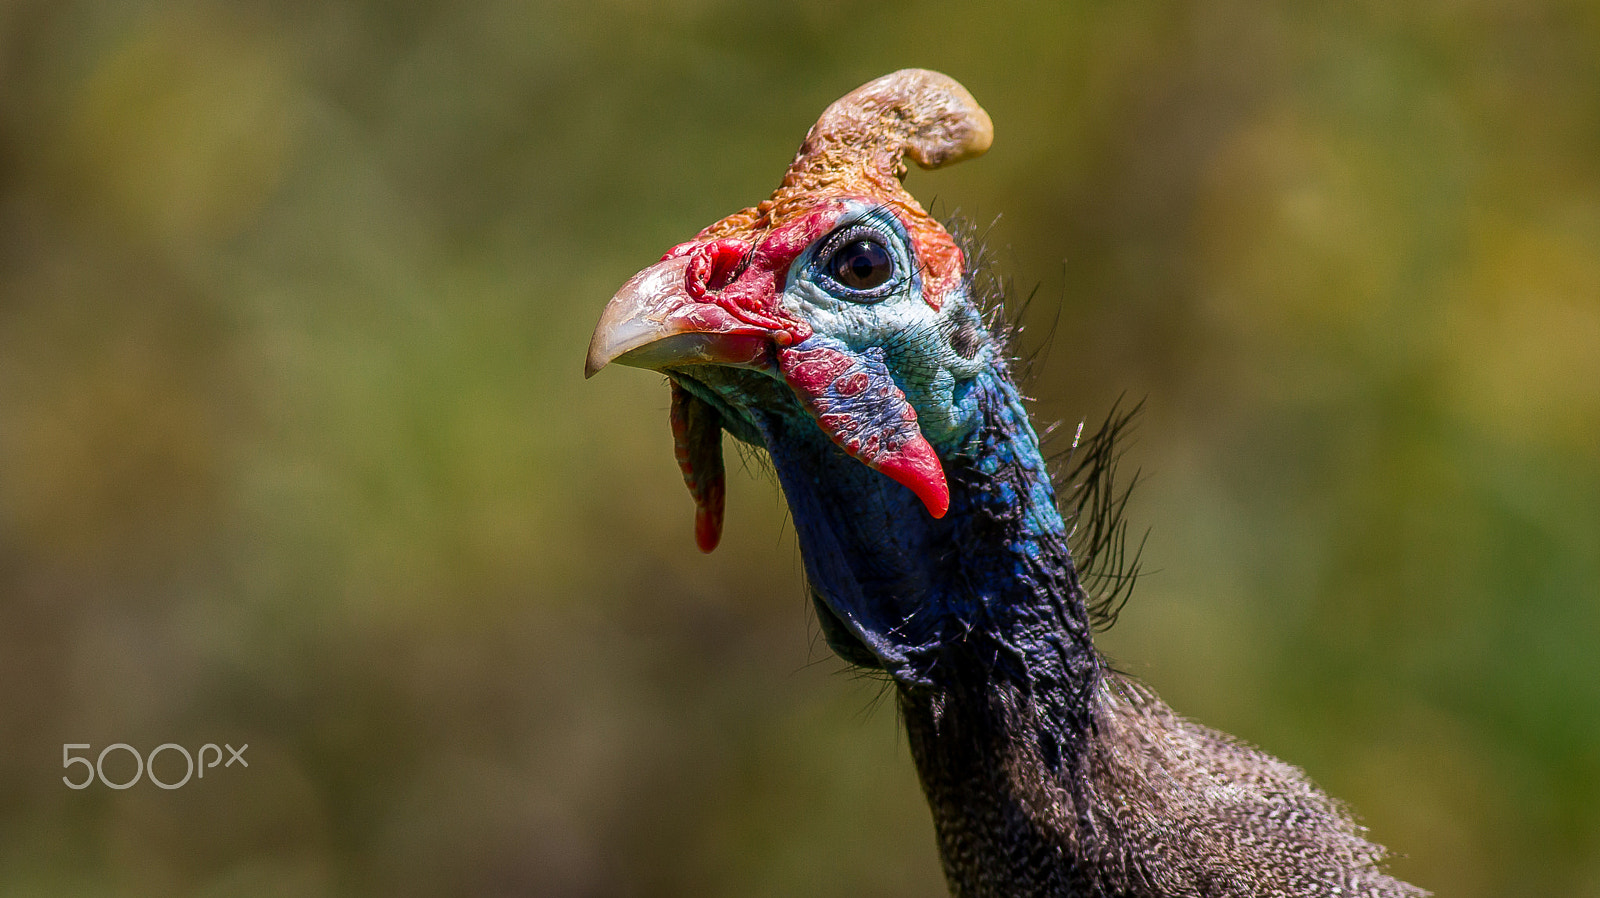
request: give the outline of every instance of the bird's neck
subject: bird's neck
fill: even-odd
[[[921,683],[899,683],[899,703],[916,765],[934,817],[947,874],[956,895],[1063,895],[1079,893],[1088,882],[1078,859],[1093,846],[1079,844],[1092,829],[1081,816],[1090,810],[1085,774],[1102,671],[1077,575],[1067,547],[1067,533],[1037,439],[1014,387],[1003,376],[984,386],[982,425],[965,452],[945,460],[954,493],[964,498],[960,577],[972,608],[968,638],[945,642],[935,676]]]
[[[1001,370],[978,377],[963,398],[975,404],[975,426],[954,445],[938,446],[951,488],[951,507],[944,519],[932,520],[912,493],[817,438],[816,428],[793,417],[771,416],[759,424],[790,502],[812,588],[820,597],[830,643],[841,630],[855,652],[892,675],[913,758],[931,808],[947,879],[958,898],[1060,898],[1083,895],[1117,896],[1362,894],[1414,898],[1423,894],[1379,871],[1382,850],[1366,842],[1339,808],[1292,767],[1177,716],[1154,696],[1104,669],[1091,641],[1091,627],[1040,447],[1017,392]]]
[[[1048,469],[1020,396],[1003,369],[981,374],[960,397],[973,412],[973,428],[954,445],[938,447],[951,488],[951,507],[943,519],[933,520],[909,491],[829,448],[783,438],[781,421],[769,421],[767,441],[793,512],[809,579],[819,595],[824,628],[837,648],[835,629],[846,628],[894,678],[918,771],[929,798],[953,886],[975,868],[955,860],[965,855],[1008,870],[1016,852],[1057,853],[1076,826],[1062,815],[1086,802],[1063,800],[1062,790],[1076,789],[1102,673]],[[1072,866],[1055,864],[1056,876]]]
[[[897,677],[898,701],[913,757],[932,812],[947,879],[957,898],[1063,898],[1087,895],[1109,896],[1362,894],[1416,898],[1422,893],[1381,873],[1382,850],[1364,840],[1339,807],[1289,765],[1177,716],[1153,694],[1105,669],[1092,643],[1090,622],[1038,442],[1014,388],[1000,375],[977,386],[983,416],[976,437],[944,459],[952,490],[950,543],[938,564],[945,585],[938,599],[962,608],[914,678]]]
[[[979,411],[975,434],[943,456],[953,495],[940,597],[949,619],[928,676],[900,682],[907,696],[946,701],[967,694],[973,699],[1005,693],[1036,706],[1048,731],[1056,734],[1084,732],[1101,669],[1077,573],[1068,549],[1068,529],[1058,508],[1054,487],[1037,437],[1018,392],[1002,370],[978,379],[972,394]]]

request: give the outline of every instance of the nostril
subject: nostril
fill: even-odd
[[[706,287],[713,291],[719,290],[731,283],[743,269],[749,256],[751,246],[747,241],[734,238],[725,238],[708,243],[701,251],[708,257],[709,269]]]
[[[724,238],[703,244],[693,250],[674,249],[671,254],[691,256],[687,274],[689,291],[697,298],[703,297],[705,293],[719,291],[734,281],[745,267],[752,247],[748,241],[735,238]]]

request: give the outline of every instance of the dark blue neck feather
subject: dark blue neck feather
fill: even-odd
[[[943,519],[932,519],[910,492],[836,449],[803,418],[771,413],[758,423],[793,512],[808,576],[826,608],[903,688],[911,690],[973,686],[972,677],[1009,683],[1048,705],[1062,732],[1082,731],[1099,671],[1082,594],[1067,546],[1067,533],[1035,434],[1016,389],[1002,370],[990,367],[964,390],[963,401],[976,409],[974,430],[940,451],[951,488],[951,508]]]

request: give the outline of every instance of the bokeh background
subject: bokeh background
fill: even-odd
[[[1600,895],[1600,5],[1582,0],[1421,0],[1411,3],[849,2],[131,2],[33,0],[0,4],[0,896],[929,896],[943,894],[928,816],[882,685],[850,675],[820,642],[776,485],[734,467],[725,544],[701,557],[671,452],[662,379],[623,368],[583,381],[580,362],[600,306],[629,275],[708,222],[767,195],[819,110],[859,83],[905,65],[939,68],[963,81],[995,117],[998,140],[985,159],[907,181],[923,201],[973,217],[1020,295],[1036,290],[1021,349],[1041,352],[1031,388],[1039,418],[1097,423],[1120,397],[1147,402],[1125,464],[1146,474],[1131,511],[1135,535],[1149,529],[1144,578],[1104,649],[1183,712],[1300,763],[1400,853],[1393,869],[1445,896]],[[247,761],[175,790],[63,786],[62,744],[248,744]],[[131,758],[113,753],[107,776],[131,776]]]

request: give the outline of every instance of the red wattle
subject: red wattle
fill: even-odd
[[[934,518],[942,518],[949,508],[949,490],[940,460],[918,427],[916,413],[880,359],[823,345],[803,349],[790,347],[777,350],[778,365],[785,379],[826,435],[849,455],[912,490]]]
[[[671,418],[676,457],[685,482],[696,504],[695,525],[696,543],[702,552],[710,554],[720,542],[725,506],[725,474],[721,443],[722,430],[720,418],[715,410],[683,389],[676,381],[671,381]]]
[[[908,442],[898,454],[867,460],[868,464],[911,490],[923,502],[932,518],[940,519],[947,513],[950,501],[948,485],[940,461],[929,443],[919,436],[916,440]]]

